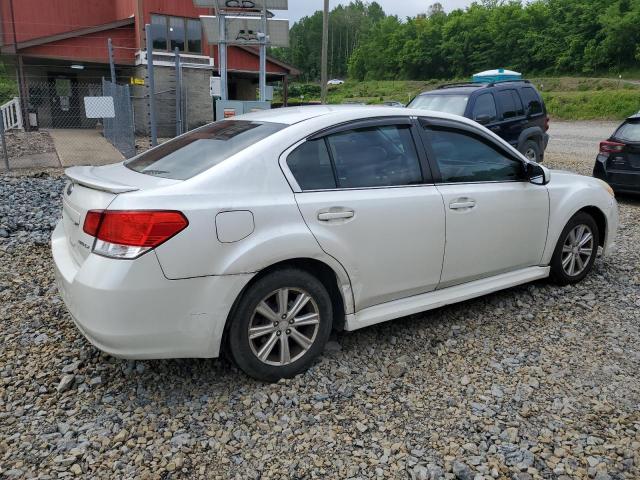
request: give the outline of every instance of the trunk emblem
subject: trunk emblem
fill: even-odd
[[[74,183],[72,181],[67,187],[66,192],[67,196],[70,196],[73,191],[74,187]]]

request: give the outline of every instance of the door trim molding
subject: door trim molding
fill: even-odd
[[[390,320],[456,303],[536,280],[548,277],[550,273],[550,267],[534,266],[463,284],[423,294],[392,301],[366,308],[347,318],[345,330],[351,331]]]

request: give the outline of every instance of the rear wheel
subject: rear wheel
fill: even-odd
[[[555,280],[562,285],[572,284],[580,281],[591,271],[597,255],[599,234],[598,227],[592,216],[581,211],[573,217],[565,227],[558,241],[551,263],[552,274]]]
[[[521,150],[523,154],[528,160],[533,162],[540,163],[542,160],[541,150],[539,145],[536,141],[529,139],[524,144]]]
[[[282,378],[290,378],[307,369],[313,361],[322,351],[328,339],[332,325],[332,309],[330,297],[324,285],[316,278],[305,271],[294,269],[286,269],[272,272],[264,276],[249,288],[240,301],[231,320],[228,338],[231,356],[238,366],[249,375],[262,381],[276,381]]]

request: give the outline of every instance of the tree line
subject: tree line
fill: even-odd
[[[329,71],[332,77],[349,76],[356,79],[412,79],[465,77],[485,69],[505,67],[531,74],[593,73],[607,71],[622,71],[637,68],[640,64],[640,0],[536,0],[526,3],[516,0],[482,0],[465,9],[460,9],[447,13],[439,2],[429,6],[423,14],[402,20],[396,16],[386,15],[377,2],[367,3],[357,0],[346,6],[338,6],[330,12],[329,55]],[[322,26],[322,13],[317,11],[313,16],[304,17],[291,28],[291,48],[276,50],[274,54],[302,69],[304,80],[319,79]]]

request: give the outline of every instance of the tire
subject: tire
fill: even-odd
[[[542,163],[542,156],[541,149],[539,143],[529,138],[523,145],[521,149],[521,153],[531,161],[538,163]]]
[[[333,310],[330,296],[323,284],[314,276],[302,270],[290,268],[271,272],[258,280],[244,293],[233,313],[228,333],[228,346],[231,357],[238,367],[250,376],[261,381],[274,382],[282,378],[290,378],[306,370],[322,352],[331,332],[333,319]],[[295,313],[294,308],[298,302],[305,304]],[[249,331],[251,327],[253,334],[250,339]],[[287,304],[286,312],[281,306]],[[318,323],[313,323],[315,314]],[[305,296],[310,297],[305,302]]]
[[[571,218],[563,230],[554,251],[551,263],[551,271],[552,277],[559,285],[566,285],[578,283],[591,271],[597,255],[599,243],[599,232],[597,224],[591,215],[584,212],[579,212]],[[592,238],[577,250],[577,245],[584,241],[588,232]],[[575,269],[572,273],[572,264]],[[581,228],[585,229],[580,233]]]

